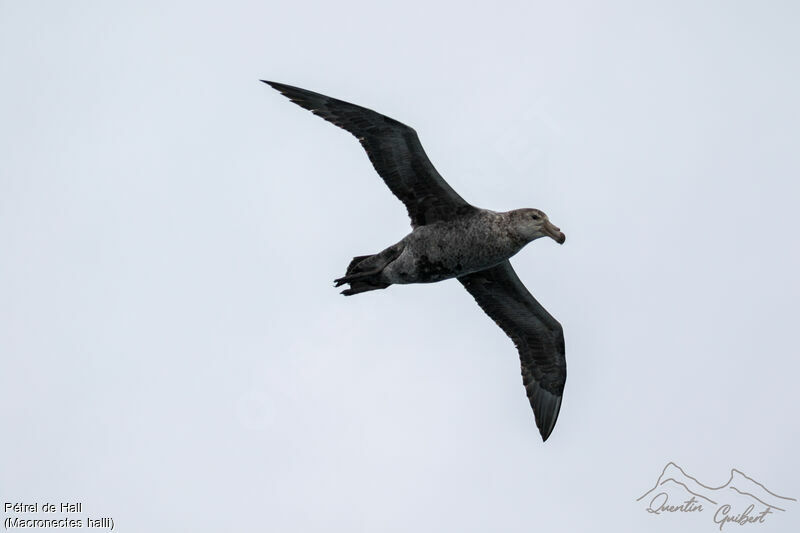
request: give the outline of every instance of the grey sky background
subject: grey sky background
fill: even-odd
[[[799,9],[795,2],[500,2],[496,6],[413,2],[0,2],[0,450],[0,502],[82,501],[86,516],[114,516],[117,531],[215,531],[348,532],[717,531],[709,516],[651,516],[636,498],[649,489],[670,459],[708,485],[722,485],[736,467],[779,494],[800,498],[798,351],[800,116]],[[558,425],[543,445],[524,395],[515,348],[456,281],[388,289],[345,299],[331,286],[353,256],[377,252],[410,231],[404,208],[379,179],[356,140],[258,82],[261,77],[296,85],[375,109],[415,127],[434,165],[465,199],[488,209],[541,208],[568,234],[565,246],[538,240],[511,260],[524,283],[564,326],[569,374]],[[747,530],[798,531],[800,505]]]

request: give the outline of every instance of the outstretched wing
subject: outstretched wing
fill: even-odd
[[[447,183],[436,170],[426,155],[417,135],[413,129],[395,120],[365,108],[303,89],[265,80],[261,80],[286,96],[295,103],[334,124],[350,132],[361,142],[376,170],[390,189],[406,206],[413,228],[441,220],[448,220],[476,209],[460,197]]]
[[[484,311],[493,319],[514,342],[520,354],[523,383],[542,438],[546,440],[552,432],[559,413],[566,376],[565,348],[562,327],[532,296],[517,276],[508,260],[497,266],[458,278]]]

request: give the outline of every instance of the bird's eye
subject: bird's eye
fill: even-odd
[[[539,219],[541,218],[537,215],[532,215],[532,219],[535,221],[541,220]]]

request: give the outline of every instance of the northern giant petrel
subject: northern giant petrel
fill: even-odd
[[[376,254],[355,257],[350,263],[344,277],[335,280],[336,286],[349,285],[342,293],[347,296],[400,284],[435,282],[455,277],[464,285],[480,306],[514,342],[520,354],[523,383],[542,438],[546,440],[552,432],[559,413],[566,376],[565,348],[562,327],[531,295],[517,276],[508,260],[528,243],[546,235],[562,245],[566,237],[541,210],[519,209],[501,213],[475,207],[461,198],[438,173],[426,155],[415,130],[393,119],[359,106],[306,90],[274,82],[262,80],[300,106],[353,134],[360,141],[376,170],[390,189],[406,206],[414,230],[399,242]]]

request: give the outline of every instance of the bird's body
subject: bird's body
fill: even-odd
[[[529,241],[517,231],[514,222],[519,214],[515,212],[500,213],[484,209],[477,210],[449,221],[438,221],[429,225],[419,226],[394,246],[401,250],[398,257],[385,266],[380,277],[381,281],[393,284],[426,283],[436,282],[487,269],[507,260],[521,250]]]
[[[519,351],[524,385],[543,440],[548,438],[558,417],[566,374],[563,333],[560,325],[530,294],[516,275],[508,260],[531,241],[546,236],[563,244],[565,237],[543,212],[536,209],[521,209],[500,213],[475,207],[462,199],[437,172],[426,156],[415,131],[402,123],[368,109],[296,87],[265,81],[294,102],[355,135],[364,147],[375,168],[392,192],[405,204],[414,230],[397,243],[376,254],[355,257],[350,263],[344,277],[335,280],[336,285],[350,285],[343,293],[348,296],[389,287],[396,284],[428,283],[457,278],[482,308],[514,342]]]

